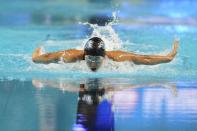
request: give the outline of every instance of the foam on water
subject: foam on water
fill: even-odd
[[[106,50],[116,50],[121,48],[122,41],[120,39],[118,35],[114,30],[115,29],[113,29],[111,24],[105,25],[107,26],[102,26],[94,25],[90,24],[93,29],[93,32],[91,36],[90,35],[90,39],[92,37],[100,37],[105,43]]]
[[[112,15],[113,18],[112,21],[104,26],[99,26],[96,24],[91,24],[87,22],[83,23],[80,22],[79,24],[81,24],[91,26],[89,27],[93,29],[93,30],[91,35],[86,37],[88,38],[84,40],[83,46],[83,48],[88,39],[92,38],[93,37],[98,37],[102,39],[105,43],[105,46],[106,50],[110,51],[111,50],[116,50],[121,48],[122,42],[118,35],[113,28],[113,25],[116,25],[118,21],[118,19],[116,15],[116,12],[113,12]]]

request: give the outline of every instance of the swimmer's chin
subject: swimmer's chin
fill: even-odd
[[[90,68],[92,72],[95,72],[99,69],[96,68]]]

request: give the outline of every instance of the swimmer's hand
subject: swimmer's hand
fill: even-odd
[[[180,40],[179,39],[175,39],[173,44],[173,48],[171,52],[166,56],[171,57],[171,59],[173,59],[177,53],[177,50],[179,46],[179,42]]]
[[[179,41],[177,38],[174,42],[172,51],[166,55],[163,56],[159,55],[146,55],[136,54],[131,52],[119,51],[121,50],[115,51],[107,51],[106,54],[108,57],[109,58],[113,60],[118,62],[131,61],[136,64],[153,65],[163,63],[167,63],[173,60],[176,54],[177,54],[177,50],[179,45]]]

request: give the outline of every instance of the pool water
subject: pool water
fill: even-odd
[[[179,130],[190,131],[197,130],[197,67],[196,50],[197,18],[196,14],[197,10],[197,2],[183,1],[178,3],[175,1],[163,2],[165,1],[137,2],[109,0],[111,2],[98,2],[95,0],[69,1],[52,1],[48,0],[44,1],[28,1],[20,0],[12,2],[8,0],[0,5],[0,97],[0,130],[11,131],[25,130],[40,131],[68,131],[73,130],[78,131],[91,130],[108,131],[114,130],[118,131],[143,130],[157,131],[158,130],[168,130],[172,131]],[[175,38],[180,39],[180,44],[177,55],[173,61],[169,63],[151,66],[143,65],[138,65],[128,62],[118,63],[106,58],[100,69],[96,72],[91,72],[84,61],[80,61],[75,63],[41,64],[36,64],[32,62],[31,55],[36,47],[41,47],[46,52],[50,52],[70,48],[82,49],[87,40],[94,36],[98,36],[103,39],[107,50],[122,50],[131,51],[142,54],[167,54],[172,48],[172,44]],[[112,21],[104,26],[99,26],[107,21]],[[99,25],[92,24],[96,21]]]
[[[1,95],[0,104],[1,109],[0,112],[0,126],[2,130],[14,131],[19,129],[22,130],[49,130],[53,131],[72,130],[78,131],[79,130],[101,130],[107,131],[116,130],[120,131],[125,130],[168,130],[172,131],[177,130],[196,130],[197,109],[196,104],[197,98],[196,94],[197,90],[196,82],[159,83],[140,85],[132,85],[130,80],[113,78],[115,79],[106,79],[90,78],[92,79],[68,80],[61,81],[53,80],[37,80],[35,79],[31,81],[5,80],[0,82],[0,97]]]

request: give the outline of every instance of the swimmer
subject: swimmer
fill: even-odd
[[[59,51],[50,53],[42,54],[42,49],[40,48],[36,48],[32,55],[32,61],[36,63],[46,63],[44,64],[51,63],[57,63],[57,62],[62,60],[66,63],[71,62],[75,62],[79,60],[85,60],[89,68],[93,71],[97,71],[102,64],[105,57],[107,57],[112,60],[118,62],[122,62],[129,61],[134,63],[135,64],[153,65],[163,63],[167,63],[173,60],[173,59],[177,53],[177,49],[179,45],[179,40],[175,40],[173,44],[173,48],[171,52],[166,55],[142,55],[130,52],[123,51],[119,50],[111,51],[106,51],[104,42],[101,38],[97,37],[92,37],[94,38],[89,39],[85,45],[84,50],[80,50],[72,49]]]

